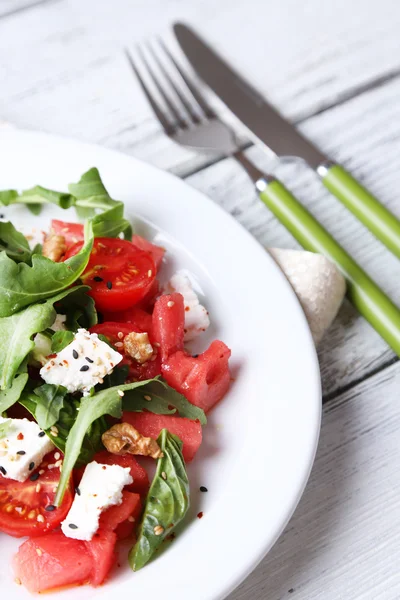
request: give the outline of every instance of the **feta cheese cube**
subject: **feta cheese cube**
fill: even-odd
[[[178,271],[169,281],[166,287],[166,292],[177,292],[183,295],[185,310],[185,333],[184,340],[189,341],[194,339],[209,327],[210,322],[207,310],[200,303],[197,295],[188,276],[183,271]]]
[[[91,333],[84,329],[79,329],[75,336],[74,340],[53,358],[48,361],[40,370],[40,374],[46,383],[65,386],[69,392],[81,391],[84,395],[88,395],[92,387],[103,381],[104,376],[112,372],[113,368],[123,359],[122,355],[115,351],[107,344],[99,339],[97,334]]]
[[[54,448],[54,444],[35,422],[24,419],[6,419],[0,416],[0,425],[6,421],[10,421],[10,425],[0,439],[0,476],[21,482],[26,481],[33,470],[39,466],[44,456]]]
[[[99,527],[99,519],[102,512],[111,506],[122,503],[122,489],[133,482],[129,468],[124,468],[118,465],[105,465],[93,461],[86,466],[84,473],[70,510],[66,518],[61,524],[61,528],[65,536],[76,539],[90,541]]]

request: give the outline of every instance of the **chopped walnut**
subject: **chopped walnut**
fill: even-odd
[[[120,423],[113,426],[102,435],[102,441],[107,450],[111,453],[119,455],[126,454],[132,454],[137,455],[150,456],[155,459],[163,457],[163,454],[156,440],[149,437],[145,437],[141,434],[129,423]]]
[[[46,236],[44,241],[42,250],[42,254],[55,262],[58,262],[65,252],[66,248],[65,240],[64,236],[55,234],[50,234]]]
[[[153,348],[149,341],[148,333],[142,333],[132,332],[125,336],[123,342],[125,353],[132,357],[134,359],[141,364],[147,361],[152,357],[153,353]]]

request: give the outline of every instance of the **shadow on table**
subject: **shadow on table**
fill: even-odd
[[[348,398],[344,402],[340,399],[330,402],[324,410],[319,447],[310,479],[303,496],[292,518],[281,537],[266,557],[241,586],[230,595],[228,600],[280,600],[288,598],[298,598],[296,586],[323,577],[340,555],[340,523],[347,508],[347,501],[352,491],[357,490],[357,444],[352,444],[351,429],[348,425],[359,411],[359,404]],[[313,596],[303,596],[310,600]]]

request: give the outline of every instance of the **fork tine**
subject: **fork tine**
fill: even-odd
[[[175,132],[175,128],[171,122],[160,108],[143,79],[140,74],[129,52],[126,50],[126,55],[131,66],[147,99],[167,135],[171,135]]]
[[[186,98],[185,98],[172,79],[159,58],[153,47],[148,43],[148,48],[160,70],[163,73],[164,77],[174,91],[176,95],[179,99],[184,107],[187,113],[195,124],[201,123],[198,116],[193,110]]]
[[[162,39],[158,37],[158,42],[173,64],[188,88],[194,98],[204,113],[210,120],[216,117],[214,112],[208,105],[203,96],[199,91],[192,83],[189,78],[177,62]]]
[[[149,74],[158,91],[166,104],[169,110],[175,118],[178,124],[181,129],[187,129],[188,125],[186,121],[181,117],[175,105],[173,104],[160,83],[149,63],[142,49],[139,46],[138,49],[139,53],[143,62],[146,67]]]

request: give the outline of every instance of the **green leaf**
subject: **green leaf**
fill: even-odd
[[[11,425],[12,421],[13,420],[9,419],[5,421],[4,420],[1,424],[0,422],[0,438],[5,437],[7,434]]]
[[[203,410],[193,405],[181,394],[168,385],[165,381],[156,378],[148,382],[144,388],[134,389],[124,394],[123,401],[123,409],[129,411],[140,412],[144,410],[157,414],[174,414],[176,411],[181,417],[185,417],[192,420],[198,420],[203,425],[207,424],[207,419]]]
[[[56,312],[53,305],[68,295],[81,294],[81,287],[65,290],[41,304],[35,304],[11,316],[0,319],[0,389],[10,388],[17,372],[21,364],[34,347],[33,336],[51,326],[54,321],[56,316]],[[85,290],[89,289],[85,285]]]
[[[119,386],[124,384],[127,378],[129,370],[129,365],[121,365],[123,366],[118,366],[113,369],[112,373],[104,377],[103,384],[96,385],[95,393],[96,393],[104,389],[108,389],[114,387]]]
[[[59,419],[60,413],[64,403],[64,399],[67,393],[66,387],[49,384],[44,384],[34,390],[34,394],[38,397],[36,404],[35,417],[41,429],[45,430],[56,424]]]
[[[10,388],[5,390],[0,390],[0,414],[6,411],[18,401],[23,391],[28,380],[28,373],[19,373],[14,379]]]
[[[75,198],[70,194],[51,190],[38,185],[30,189],[24,191],[15,198],[14,202],[21,203],[28,205],[35,205],[47,203],[51,203],[59,206],[64,209],[67,209],[75,204]]]
[[[51,344],[51,353],[58,353],[71,343],[75,338],[74,332],[66,330],[60,330],[55,333],[52,337]]]
[[[98,322],[94,299],[87,294],[89,287],[81,286],[81,291],[58,302],[56,307],[59,314],[65,314],[67,318],[65,324],[67,329],[74,331],[76,331],[80,328],[88,329]]]
[[[40,255],[32,255],[32,266],[22,263],[18,264],[7,256],[6,252],[0,252],[0,317],[8,317],[25,307],[52,296],[71,286],[80,276],[86,267],[93,244],[93,237],[91,235],[79,253],[64,262],[58,263],[54,262],[48,258]]]
[[[57,505],[61,502],[72,471],[78,458],[85,435],[93,422],[107,414],[116,418],[120,418],[122,414],[122,399],[118,393],[120,390],[127,392],[138,387],[145,386],[150,380],[146,380],[113,387],[98,392],[91,396],[87,396],[82,398],[77,417],[75,422],[69,433],[66,445],[63,467],[55,501]]]
[[[64,400],[64,404],[60,411],[58,420],[55,425],[57,429],[52,429],[45,430],[47,435],[58,449],[65,454],[67,440],[71,430],[77,419],[81,404],[79,400],[71,399],[68,395]],[[110,427],[104,418],[99,418],[92,423],[85,434],[75,466],[84,466],[92,459],[95,453],[104,448],[101,441],[101,435]],[[28,394],[24,392],[20,402],[32,415],[36,420],[37,397],[32,393]]]
[[[18,192],[15,190],[3,190],[5,191],[0,191],[0,205],[7,206],[15,202],[16,198],[18,198]]]
[[[8,257],[17,262],[30,262],[31,258],[31,251],[27,240],[24,235],[16,230],[12,223],[8,222],[0,222],[0,251],[5,251]]]
[[[36,216],[40,215],[40,214],[42,210],[42,204],[28,204],[27,207],[30,212],[34,215]]]
[[[178,437],[163,429],[157,440],[164,455],[162,458],[157,459],[157,469],[148,494],[136,544],[129,553],[129,563],[133,571],[137,571],[147,563],[164,540],[185,516],[189,507],[189,483],[182,454],[182,442]],[[156,532],[159,527],[161,533]]]

